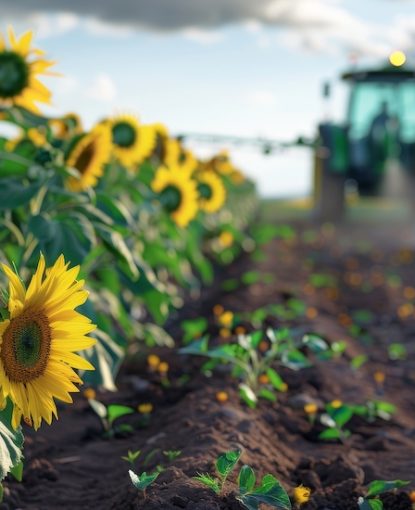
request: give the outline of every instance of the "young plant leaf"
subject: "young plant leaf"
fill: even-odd
[[[375,480],[369,484],[367,492],[367,496],[376,496],[382,493],[395,489],[403,487],[409,484],[409,481],[395,480],[391,481]]]
[[[275,389],[279,391],[283,391],[286,386],[286,385],[282,379],[279,375],[274,369],[270,368],[269,368],[266,373],[271,383]]]
[[[219,482],[209,474],[199,474],[196,476],[192,478],[197,481],[198,481],[212,490],[217,494],[220,494],[220,490],[221,491]]]
[[[242,452],[239,450],[233,450],[235,451],[230,451],[223,454],[219,456],[216,462],[216,469],[219,474],[222,478],[226,478],[234,468],[237,463],[238,462]]]
[[[257,510],[262,502],[263,503],[273,508],[280,510],[291,510],[291,503],[287,493],[277,479],[272,475],[268,474],[263,477],[261,486],[252,492],[246,493],[238,498],[248,510]]]
[[[131,470],[129,470],[129,476],[130,474],[131,481],[135,488],[139,490],[143,491],[152,483],[156,480],[159,475],[158,471],[157,473],[148,474],[144,472],[140,475],[138,475]]]
[[[381,500],[377,499],[367,499],[362,497],[358,499],[359,510],[383,510],[383,503]]]
[[[110,424],[112,424],[116,419],[126,415],[131,414],[135,412],[133,408],[127,406],[115,404],[112,404],[107,407],[108,419]]]
[[[241,494],[245,494],[248,492],[252,492],[255,486],[256,478],[255,474],[252,468],[248,465],[244,465],[241,469],[239,474],[238,479],[239,490]]]
[[[263,398],[272,402],[276,402],[277,400],[277,398],[273,391],[272,391],[267,388],[261,388],[258,394],[259,398]]]
[[[340,408],[332,409],[329,412],[330,415],[339,427],[343,427],[352,417],[354,413],[353,414],[353,409],[351,406],[343,405]]]
[[[239,387],[240,389],[240,396],[243,401],[251,408],[255,408],[257,403],[257,396],[249,386],[243,383],[241,383]]]
[[[336,439],[340,439],[341,437],[341,433],[338,429],[334,428],[329,428],[320,433],[318,437],[321,439],[327,440]]]

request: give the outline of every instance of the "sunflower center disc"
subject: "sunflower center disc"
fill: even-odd
[[[129,123],[125,122],[119,122],[113,126],[112,131],[112,135],[114,144],[126,148],[131,147],[135,143],[137,134],[135,130]]]
[[[91,163],[96,151],[95,141],[91,141],[81,152],[78,157],[74,165],[74,166],[81,174],[85,173]]]
[[[16,382],[24,383],[37,378],[42,374],[46,368],[49,356],[51,343],[51,332],[48,320],[46,316],[40,312],[33,312],[29,309],[20,316],[11,320],[3,336],[3,340],[0,355],[4,368],[6,374],[11,381]]]
[[[21,56],[13,52],[8,51],[0,53],[0,97],[5,98],[11,98],[20,94],[28,84],[29,74],[29,68],[25,61]]]
[[[181,203],[181,193],[179,189],[174,186],[168,185],[162,192],[160,196],[160,200],[164,207],[168,212],[172,212],[176,211],[179,207]]]
[[[199,193],[201,197],[207,200],[209,200],[212,196],[212,190],[210,186],[204,183],[199,183],[198,188]]]

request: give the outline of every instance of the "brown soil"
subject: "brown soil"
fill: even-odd
[[[334,361],[318,362],[311,368],[296,372],[284,368],[279,371],[290,388],[273,404],[262,400],[256,411],[249,409],[239,401],[236,381],[224,370],[217,370],[210,379],[200,374],[201,359],[178,354],[175,350],[155,349],[162,359],[169,362],[171,387],[163,389],[158,378],[147,370],[145,349],[128,359],[119,378],[119,392],[98,395],[104,403],[120,403],[133,406],[143,402],[153,402],[154,410],[148,427],[143,427],[139,413],[121,420],[136,427],[131,435],[103,439],[99,422],[82,396],[78,397],[73,406],[61,407],[58,421],[50,427],[44,425],[38,433],[27,432],[24,482],[7,481],[3,510],[95,509],[195,510],[242,509],[233,497],[234,477],[224,497],[216,496],[191,479],[196,473],[212,470],[213,461],[219,453],[237,447],[243,449],[242,461],[252,466],[259,475],[271,473],[278,477],[288,491],[300,483],[312,488],[312,498],[303,510],[357,510],[357,498],[364,493],[364,486],[374,479],[399,479],[415,481],[415,341],[415,314],[410,307],[402,310],[401,305],[415,300],[404,296],[405,287],[415,287],[414,252],[406,247],[404,232],[393,227],[372,234],[370,229],[341,228],[336,235],[326,226],[314,240],[300,225],[298,238],[293,241],[275,240],[265,247],[263,262],[240,261],[219,275],[216,285],[186,307],[180,319],[204,316],[210,317],[210,333],[218,342],[218,328],[212,319],[212,307],[218,303],[235,312],[248,312],[271,303],[282,303],[294,295],[319,311],[315,318],[302,317],[287,324],[300,330],[317,332],[329,341],[346,340],[348,344],[345,356]],[[310,424],[302,408],[309,399],[322,403],[336,399],[355,404],[376,398],[394,403],[399,410],[391,421],[377,420],[371,423],[354,417],[349,427],[353,434],[343,444],[318,440],[319,426]],[[151,472],[159,463],[167,468],[148,490],[145,500],[131,485],[128,474],[128,464],[120,458],[129,450],[143,450],[135,470]],[[254,267],[259,271],[275,275],[274,284],[257,283],[228,293],[221,292],[220,281],[237,276]],[[373,311],[373,316],[355,338],[350,335],[344,318],[361,309]],[[337,289],[315,289],[306,284],[311,271],[329,273],[337,280]],[[406,492],[383,497],[385,510],[410,510],[411,504]],[[409,355],[405,361],[388,360],[387,347],[390,342],[403,342]],[[370,360],[355,372],[350,367],[350,359],[363,352]],[[161,453],[165,450],[181,450],[183,454],[169,465]],[[218,390],[227,390],[230,400],[225,404],[218,403],[215,397]],[[179,319],[170,325],[171,333],[180,341]],[[386,377],[383,386],[374,382],[375,371],[383,371]],[[276,318],[268,317],[268,325],[280,326]],[[154,450],[145,467],[143,459]],[[188,383],[182,380],[183,373],[190,376]]]

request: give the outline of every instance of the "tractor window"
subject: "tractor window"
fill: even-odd
[[[415,84],[412,82],[408,82],[400,85],[400,137],[402,142],[409,143],[415,143]]]
[[[350,136],[352,140],[357,140],[362,139],[368,136],[374,121],[382,112],[382,109],[386,107],[387,116],[397,121],[398,125],[399,137],[402,142],[415,142],[415,83],[411,81],[397,83],[383,83],[365,82],[355,84],[352,94],[351,102],[349,112]]]
[[[388,116],[399,116],[399,97],[397,93],[396,86],[391,84],[385,84],[368,82],[356,84],[353,91],[352,100],[349,113],[350,135],[351,139],[360,139],[368,136],[371,127],[374,120],[382,111],[383,103],[387,105]]]

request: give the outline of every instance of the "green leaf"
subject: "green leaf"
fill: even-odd
[[[263,337],[263,332],[261,331],[256,331],[252,333],[249,336],[251,346],[255,349],[257,349]]]
[[[382,501],[378,499],[368,499],[360,497],[358,501],[359,509],[360,510],[383,510],[384,506]]]
[[[10,471],[10,472],[13,476],[18,482],[21,482],[23,477],[23,472],[24,466],[23,461],[20,461],[17,465],[12,467]]]
[[[350,363],[351,367],[355,370],[359,369],[362,365],[368,361],[368,356],[364,354],[362,354],[355,356]]]
[[[241,383],[239,387],[240,389],[240,396],[243,401],[251,408],[255,408],[258,400],[256,395],[252,389],[247,385],[243,383]]]
[[[334,428],[329,428],[320,433],[318,437],[321,439],[327,440],[336,439],[340,439],[341,435],[341,433],[338,429]]]
[[[369,484],[367,492],[367,496],[375,496],[388,491],[406,486],[410,483],[409,481],[395,480],[391,481],[375,480]]]
[[[124,460],[129,462],[133,464],[136,459],[140,456],[141,452],[141,450],[138,450],[134,451],[128,450],[127,455],[128,456],[122,456],[121,458]]]
[[[383,502],[381,500],[377,499],[369,499],[368,502],[371,510],[383,510],[384,508]]]
[[[282,361],[284,365],[291,369],[296,370],[312,366],[310,362],[307,358],[302,352],[296,349],[294,349],[283,353],[282,357]]]
[[[354,413],[353,412],[353,408],[352,406],[342,405],[341,407],[333,409],[328,409],[329,414],[340,428],[344,426],[352,417]]]
[[[215,493],[219,495],[221,490],[219,482],[209,474],[199,474],[196,476],[192,478],[197,481],[198,481],[206,486],[215,492]]]
[[[275,370],[271,368],[269,368],[266,373],[272,385],[276,390],[280,391],[284,391],[285,387],[286,389],[286,384]]]
[[[4,479],[7,474],[11,471],[11,469],[18,466],[22,459],[22,450],[24,439],[20,426],[15,432],[11,425],[11,416],[13,407],[10,401],[4,410],[0,411],[0,482]]]
[[[303,337],[303,343],[314,353],[320,353],[327,350],[329,347],[326,341],[324,340],[320,337],[314,334],[308,334]]]
[[[209,337],[205,336],[204,337],[194,342],[193,342],[189,345],[180,349],[179,348],[179,353],[182,354],[205,355],[207,355],[208,349],[208,338]]]
[[[42,185],[40,181],[27,186],[24,186],[21,180],[9,178],[1,181],[0,192],[0,210],[11,209],[15,209],[20,206],[27,205],[30,201],[39,191]]]
[[[272,475],[268,474],[263,477],[261,486],[254,491],[243,495],[238,498],[248,510],[257,510],[262,503],[274,508],[281,510],[291,510],[291,503],[287,493],[278,480]]]
[[[238,461],[241,455],[241,450],[235,450],[233,451],[229,451],[219,456],[217,460],[215,465],[217,471],[221,477],[226,479],[229,474],[234,468]]]
[[[151,474],[146,474],[148,473],[144,472],[140,475],[138,475],[131,470],[129,470],[129,474],[131,479],[131,481],[135,488],[139,490],[143,491],[152,483],[156,480],[160,473],[156,472]]]
[[[253,490],[255,485],[256,479],[255,473],[251,467],[245,464],[241,469],[239,474],[238,479],[239,490],[242,495]]]
[[[275,402],[277,401],[277,396],[274,394],[275,393],[267,388],[261,388],[259,392],[258,391],[258,396],[261,398],[263,398],[270,401]]]
[[[203,317],[198,318],[189,320],[185,320],[181,322],[181,327],[184,333],[183,340],[186,343],[196,339],[196,338],[201,336],[205,331],[208,325],[207,319]]]
[[[135,412],[133,408],[127,406],[115,404],[110,404],[107,408],[107,416],[110,424],[111,424],[117,419],[123,416],[134,413]]]

